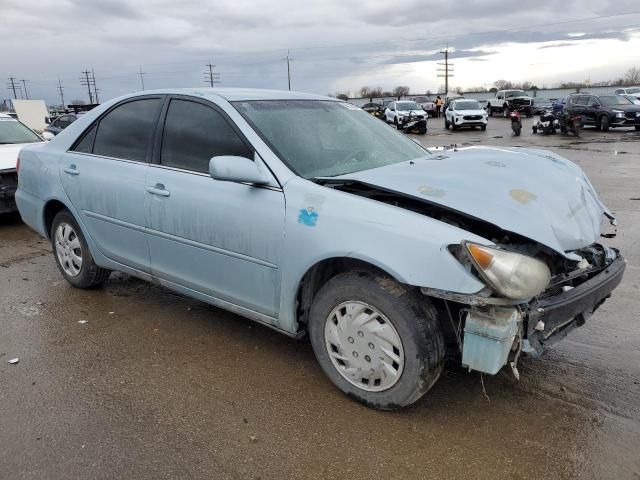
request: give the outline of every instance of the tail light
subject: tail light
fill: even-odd
[[[19,172],[20,162],[20,158],[18,155],[16,163],[16,172]]]

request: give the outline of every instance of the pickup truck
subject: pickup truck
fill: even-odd
[[[494,113],[498,113],[505,117],[509,116],[510,111],[517,110],[525,114],[529,117],[533,115],[532,103],[532,99],[524,90],[503,90],[496,92],[495,98],[489,100],[487,104],[487,110],[490,116],[494,116]]]

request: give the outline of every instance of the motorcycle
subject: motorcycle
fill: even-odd
[[[422,134],[426,134],[427,130],[427,121],[425,117],[421,119],[416,116],[410,114],[405,120],[402,125],[403,132],[407,134],[412,133]]]
[[[540,114],[540,118],[537,123],[532,126],[532,130],[534,134],[539,132],[545,134],[543,135],[554,134],[560,127],[558,117],[550,110],[545,110]]]
[[[509,117],[511,121],[511,127],[513,131],[515,136],[520,136],[522,128],[521,114],[518,110],[513,110],[509,113]]]
[[[560,114],[558,115],[559,125],[561,133],[566,135],[569,133],[573,134],[575,137],[579,137],[579,133],[581,125],[581,116],[578,114],[573,114],[565,110]]]

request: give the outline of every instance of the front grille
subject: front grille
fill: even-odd
[[[466,120],[481,120],[482,118],[482,116],[480,115],[466,115],[468,116],[463,116],[463,119]]]
[[[636,120],[636,119],[640,119],[640,112],[626,112],[625,115],[627,119]]]
[[[531,102],[529,99],[514,99],[510,101],[517,106],[530,106]]]

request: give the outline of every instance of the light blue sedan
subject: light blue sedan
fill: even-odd
[[[191,89],[144,92],[115,99],[82,116],[48,143],[28,147],[20,152],[17,203],[24,222],[50,240],[61,275],[76,288],[99,286],[116,269],[253,319],[292,336],[308,335],[321,368],[342,391],[370,406],[384,410],[408,405],[420,398],[437,381],[447,356],[458,358],[467,368],[493,374],[508,364],[516,376],[519,355],[537,353],[578,325],[582,325],[620,282],[626,264],[618,251],[598,243],[605,220],[615,221],[580,168],[555,154],[536,150],[477,147],[431,154],[425,148],[354,106],[335,99],[300,93],[241,89]]]

